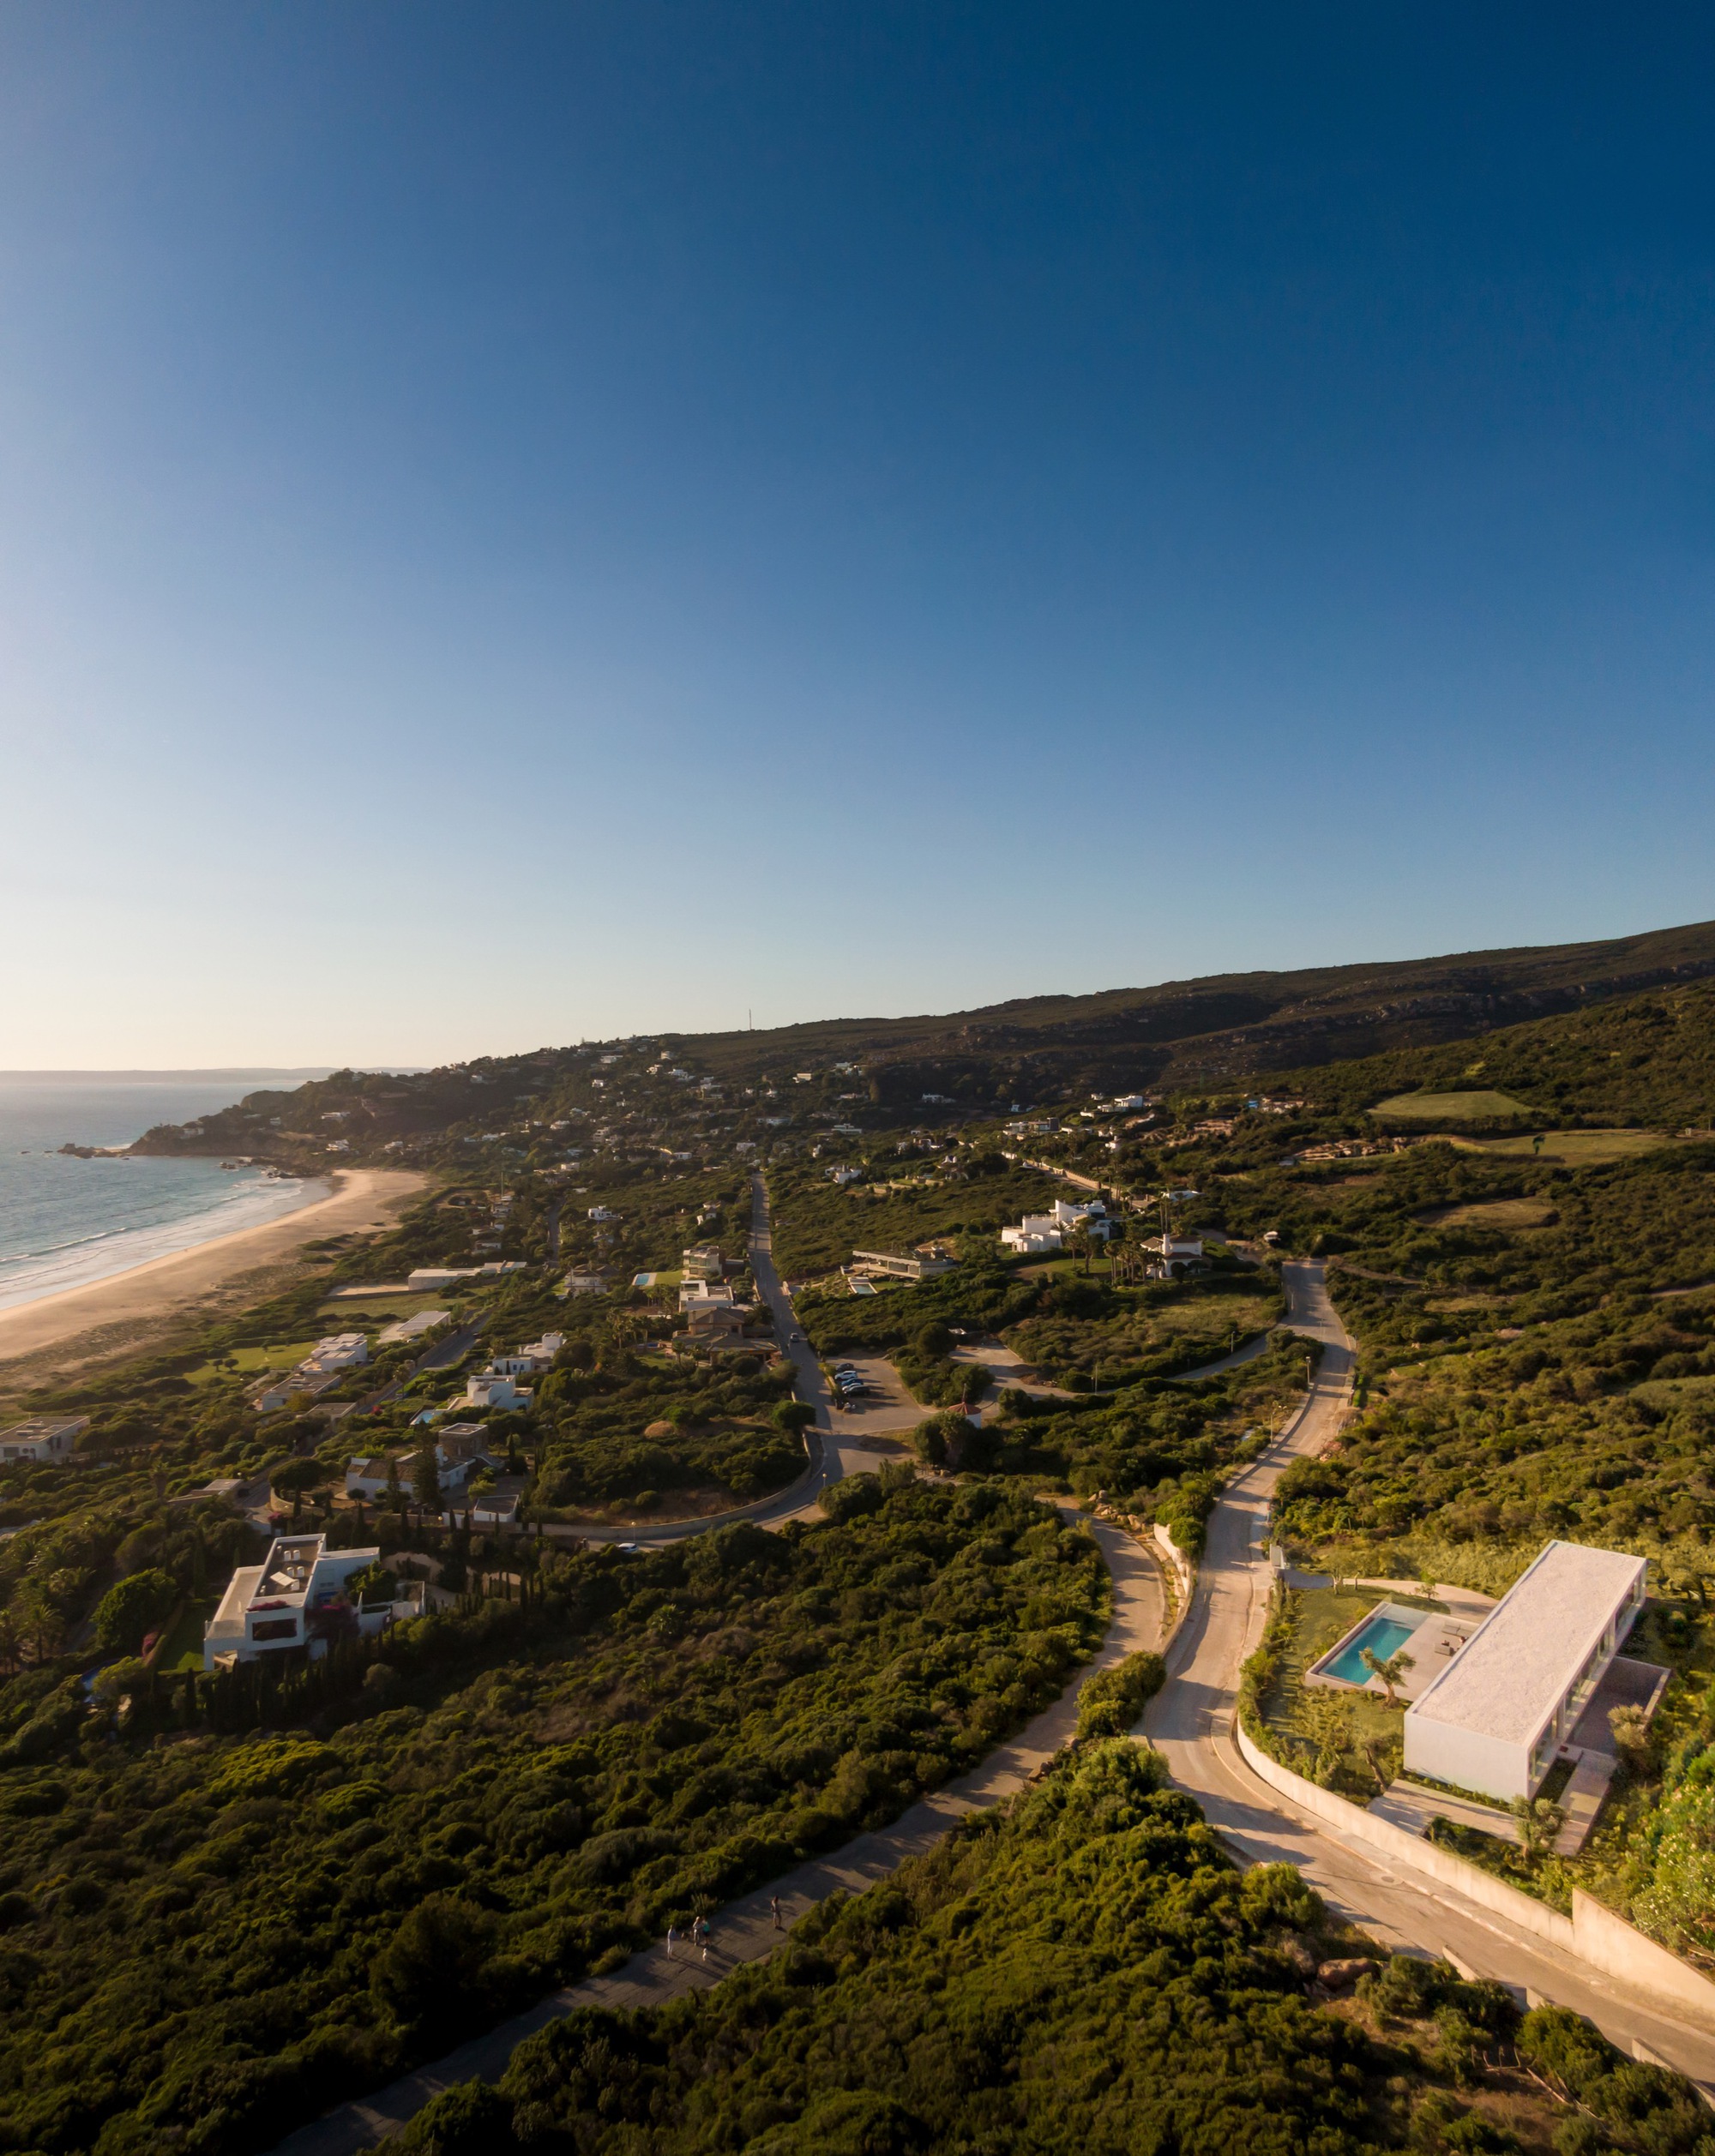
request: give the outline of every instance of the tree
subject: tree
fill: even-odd
[[[171,1576],[158,1568],[149,1568],[122,1580],[105,1595],[96,1612],[96,1636],[99,1647],[135,1655],[147,1631],[170,1613],[178,1598],[178,1588]]]
[[[1512,1811],[1527,1859],[1535,1860],[1551,1849],[1565,1823],[1566,1815],[1562,1806],[1544,1798],[1520,1798],[1513,1802]]]
[[[777,1428],[790,1435],[795,1435],[814,1424],[815,1418],[815,1409],[807,1403],[794,1399],[779,1402],[773,1410],[771,1418]]]
[[[438,2036],[459,2029],[480,1993],[495,1936],[495,1920],[490,1913],[472,1901],[434,1893],[406,1915],[375,1966],[373,1983],[376,1992],[400,2021]]]
[[[1315,1749],[1313,1779],[1326,1787],[1352,1742],[1352,1723],[1350,1707],[1338,1694],[1321,1690],[1304,1694],[1300,1718]]]
[[[1635,1776],[1642,1778],[1649,1774],[1656,1763],[1647,1715],[1640,1705],[1620,1706],[1609,1711],[1610,1727],[1619,1757]]]
[[[397,1454],[389,1452],[387,1457],[386,1494],[388,1504],[397,1510],[401,1500],[402,1492]]]
[[[432,1437],[426,1435],[412,1461],[412,1484],[413,1497],[424,1509],[439,1512],[442,1508],[440,1474],[436,1445]]]
[[[1371,1649],[1366,1647],[1361,1650],[1360,1659],[1365,1667],[1383,1683],[1387,1707],[1393,1708],[1399,1704],[1395,1688],[1402,1679],[1405,1672],[1415,1667],[1414,1658],[1401,1649],[1385,1660],[1377,1656]]]

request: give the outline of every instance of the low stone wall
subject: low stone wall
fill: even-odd
[[[1509,1924],[1576,1956],[1592,1969],[1692,2015],[1704,2026],[1715,2026],[1715,1984],[1592,1898],[1574,1889],[1570,1919],[1489,1873],[1317,1787],[1267,1757],[1235,1720],[1234,1730],[1242,1757],[1260,1779],[1327,1827],[1337,1839],[1375,1851],[1506,1919]]]

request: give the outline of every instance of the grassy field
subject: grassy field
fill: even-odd
[[[1483,1139],[1454,1138],[1459,1148],[1500,1158],[1537,1158],[1553,1165],[1579,1168],[1597,1166],[1634,1157],[1681,1141],[1649,1130],[1610,1129],[1544,1132],[1540,1153],[1531,1135]]]
[[[450,1290],[444,1289],[434,1292],[370,1295],[336,1299],[322,1304],[316,1317],[331,1321],[349,1320],[340,1330],[352,1330],[390,1319],[412,1317],[426,1309],[450,1307],[453,1299]]]
[[[1249,1282],[1220,1284],[1199,1282],[1176,1291],[1154,1288],[1111,1290],[1104,1299],[1106,1306],[1086,1314],[1046,1312],[1006,1330],[1003,1342],[1027,1360],[1057,1369],[1116,1367],[1170,1350],[1199,1351],[1199,1360],[1215,1360],[1279,1321],[1282,1306],[1271,1282],[1249,1293]],[[1104,1269],[1092,1276],[1105,1288],[1108,1278]]]
[[[1372,1107],[1367,1113],[1381,1120],[1479,1122],[1531,1117],[1535,1112],[1525,1104],[1499,1091],[1483,1090],[1439,1093],[1415,1092],[1393,1096]]]
[[[272,1371],[290,1369],[307,1357],[316,1346],[315,1336],[295,1342],[232,1349],[224,1366],[209,1362],[187,1373],[186,1382],[195,1387],[207,1386],[235,1372],[241,1376],[258,1376]]]
[[[1443,1227],[1476,1227],[1512,1231],[1535,1229],[1551,1225],[1557,1216],[1553,1204],[1544,1198],[1520,1198],[1479,1201],[1448,1207],[1433,1209],[1413,1216],[1423,1224]]]

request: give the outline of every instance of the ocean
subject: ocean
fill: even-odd
[[[269,1180],[257,1169],[221,1170],[217,1159],[85,1159],[57,1153],[61,1144],[123,1145],[160,1122],[181,1122],[220,1108],[263,1085],[286,1090],[323,1072],[292,1072],[0,1074],[0,1308],[12,1307],[287,1214],[328,1193],[323,1181]]]

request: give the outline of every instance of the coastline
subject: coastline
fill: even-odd
[[[61,1341],[104,1327],[153,1320],[250,1271],[279,1262],[303,1244],[326,1235],[386,1228],[429,1179],[412,1169],[333,1169],[331,1195],[274,1219],[235,1230],[93,1281],[0,1310],[0,1361],[27,1355]]]

